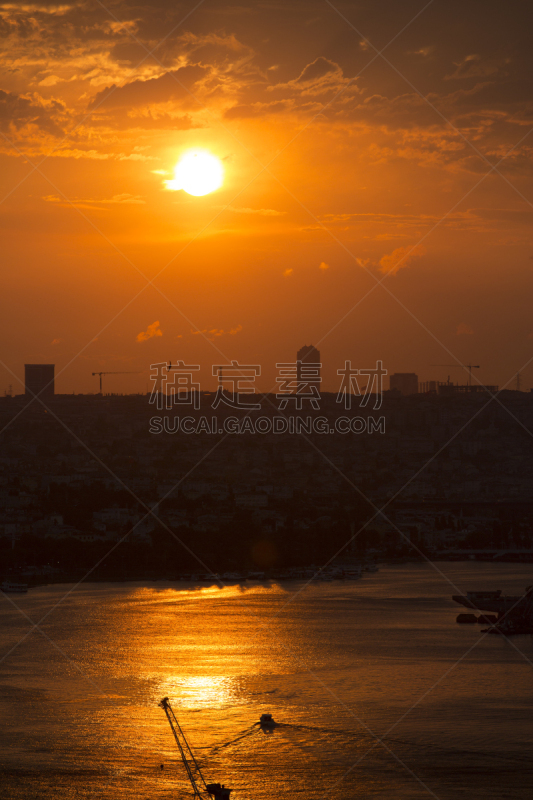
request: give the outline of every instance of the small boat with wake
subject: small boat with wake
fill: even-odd
[[[260,718],[259,723],[260,726],[266,728],[274,728],[277,724],[270,713],[263,713]]]

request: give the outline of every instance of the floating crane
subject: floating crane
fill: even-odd
[[[93,376],[99,375],[99,393],[102,394],[102,376],[112,374],[112,375],[119,374],[139,374],[138,372],[122,371],[101,371],[99,372],[93,372],[92,375]]]
[[[179,724],[170,704],[168,697],[164,697],[158,704],[165,712],[177,745],[183,763],[193,790],[193,796],[195,800],[229,800],[231,789],[219,784],[206,784],[199,765]]]
[[[458,367],[468,369],[469,371],[468,385],[471,386],[472,372],[474,368],[478,369],[481,367],[478,365],[470,365],[472,364],[465,365],[457,364],[449,365],[451,364],[441,365],[437,365],[433,364],[429,366],[438,367],[443,367],[456,368]]]

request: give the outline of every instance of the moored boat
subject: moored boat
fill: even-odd
[[[492,612],[497,616],[483,614],[478,619],[473,615],[459,615],[459,617],[473,616],[479,624],[490,624],[489,633],[508,635],[520,633],[533,634],[533,586],[528,586],[523,596],[503,596],[501,590],[481,591],[469,591],[464,595],[456,595],[451,597],[455,602],[469,609],[475,609],[485,612]]]
[[[351,569],[345,570],[342,577],[346,580],[359,580],[362,576],[362,572],[360,567],[355,569]]]
[[[28,593],[28,585],[24,583],[17,583],[9,581],[4,581],[0,586],[0,590],[6,593]]]
[[[247,576],[247,580],[252,581],[264,581],[266,576],[265,577],[265,572],[261,571],[250,571]]]

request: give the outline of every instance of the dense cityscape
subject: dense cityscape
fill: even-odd
[[[532,507],[533,463],[530,440],[533,423],[533,394],[509,389],[493,395],[494,387],[466,384],[418,385],[416,375],[393,374],[379,404],[364,395],[350,397],[350,411],[339,407],[339,395],[321,394],[319,410],[308,401],[296,415],[301,425],[276,432],[274,425],[255,423],[280,417],[280,395],[255,395],[262,409],[249,411],[216,404],[214,393],[199,393],[197,408],[187,408],[189,428],[175,427],[177,407],[165,397],[158,412],[153,395],[53,395],[53,364],[34,386],[30,364],[26,395],[0,397],[1,454],[0,459],[0,542],[3,579],[16,577],[31,584],[78,579],[90,571],[91,580],[210,578],[217,575],[245,578],[249,573],[275,578],[313,575],[316,567],[326,566],[325,574],[343,575],[343,569],[421,558],[533,561]],[[199,424],[215,415],[215,431]],[[35,397],[51,380],[43,400]],[[336,424],[341,412],[345,427]]]

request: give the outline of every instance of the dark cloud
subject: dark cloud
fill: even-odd
[[[494,75],[500,71],[500,67],[491,59],[487,59],[483,60],[478,54],[472,54],[465,57],[461,62],[455,63],[456,70],[451,74],[444,76],[444,80],[455,80],[475,78],[486,78]],[[508,58],[505,63],[510,63]]]
[[[96,112],[84,128],[100,127],[104,118],[118,128],[185,128],[193,126],[203,103],[226,120],[288,115],[308,119],[329,104],[319,123],[375,126],[377,140],[384,132],[427,131],[429,141],[448,126],[408,83],[413,84],[445,117],[489,149],[497,140],[514,143],[521,127],[533,119],[533,88],[529,32],[518,14],[512,14],[502,5],[450,0],[446,12],[435,2],[412,25],[408,23],[421,8],[414,0],[400,4],[385,0],[345,5],[343,12],[361,33],[357,33],[322,0],[254,1],[242,7],[215,0],[197,9],[180,25],[191,6],[174,0],[135,1],[115,0],[110,13],[97,3],[40,1],[26,4],[5,3],[0,14],[0,34],[5,37],[4,68],[0,81],[2,125],[33,123],[43,130],[56,131],[64,126],[60,111],[53,108],[52,97],[64,100],[71,119],[81,119],[87,107]],[[379,49],[403,30],[385,54],[398,72],[378,56],[367,70],[366,65],[377,55],[370,45],[360,46],[363,35]],[[36,91],[50,101],[35,100]],[[169,108],[152,108],[169,102]],[[452,149],[443,151],[453,160]],[[189,91],[202,102],[196,104]]]
[[[434,92],[427,97],[433,101],[443,101],[448,107],[453,108],[466,106],[472,109],[477,109],[481,107],[485,110],[495,109],[500,110],[506,109],[510,111],[514,109],[533,109],[533,80],[526,76],[515,76],[511,79],[494,81],[479,81],[469,89],[460,89],[452,93],[439,94]]]
[[[47,104],[41,103],[31,98],[0,90],[0,128],[6,132],[11,128],[17,129],[27,125],[34,125],[42,130],[55,135],[60,135],[64,132],[54,117],[64,112],[64,106],[57,100]]]
[[[113,108],[135,107],[166,102],[172,100],[189,98],[194,92],[195,84],[203,78],[208,71],[208,67],[194,66],[189,66],[176,70],[170,71],[159,77],[147,80],[136,80],[119,87],[114,84],[97,93],[90,102],[89,109],[95,108],[102,105],[104,109]]]
[[[313,62],[305,67],[294,83],[298,83],[313,82],[323,77],[329,73],[339,72],[340,68],[339,65],[323,57],[319,57]]]
[[[226,110],[225,115],[225,119],[238,119],[264,117],[273,114],[280,114],[289,111],[292,107],[291,101],[279,101],[268,103],[244,104],[234,106]]]

